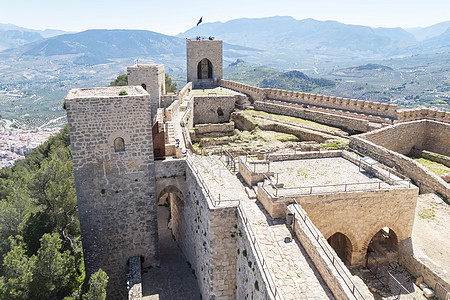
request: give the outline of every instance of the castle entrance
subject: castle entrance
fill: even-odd
[[[142,278],[143,296],[152,296],[157,295],[159,299],[198,299],[200,293],[196,279],[188,265],[179,245],[181,245],[183,237],[181,233],[183,228],[183,214],[184,208],[183,195],[179,189],[173,185],[169,185],[159,193],[157,210],[159,245],[160,267],[152,268],[144,271]]]
[[[213,79],[212,64],[208,59],[204,58],[198,63],[197,70],[198,79]]]
[[[330,245],[335,251],[340,259],[343,261],[346,266],[350,266],[351,262],[352,254],[352,245],[350,239],[345,235],[339,232],[337,232],[328,238],[327,241]]]

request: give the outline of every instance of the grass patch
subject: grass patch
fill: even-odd
[[[434,219],[436,217],[434,208],[429,208],[425,209],[422,209],[418,214],[418,216],[422,219]]]
[[[448,173],[450,173],[450,168],[442,164],[423,158],[415,158],[414,160],[428,169],[437,175],[444,175]]]

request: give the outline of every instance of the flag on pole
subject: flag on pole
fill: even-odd
[[[198,22],[196,26],[198,26],[201,22],[202,24],[202,17],[201,17]]]

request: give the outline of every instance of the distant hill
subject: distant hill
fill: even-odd
[[[428,27],[422,28],[409,28],[405,29],[410,33],[415,36],[415,37],[418,41],[422,41],[428,39],[438,36],[442,34],[449,28],[450,28],[450,21],[445,21]]]
[[[66,33],[65,31],[52,29],[38,30],[30,29],[21,27],[11,24],[0,24],[0,51],[11,48],[17,47],[36,41]]]
[[[325,87],[332,87],[335,85],[334,81],[321,78],[312,78],[299,71],[292,71],[284,72],[265,66],[253,66],[241,60],[237,60],[237,61],[229,65],[224,71],[226,79],[232,80],[265,88],[270,88],[308,92],[313,92]]]
[[[394,71],[392,68],[384,65],[369,63],[371,64],[362,65],[353,67],[343,68],[332,72],[329,74],[336,76],[351,77],[355,77],[359,78],[368,77],[385,76],[387,72],[388,73]]]
[[[212,35],[227,42],[267,50],[315,51],[317,53],[331,53],[336,54],[343,52],[387,53],[397,49],[399,40],[404,45],[415,44],[414,36],[400,28],[373,28],[366,26],[344,24],[334,21],[318,21],[313,19],[297,20],[291,17],[268,17],[255,19],[244,18],[232,20],[224,23],[218,22],[202,24],[178,35],[180,37],[208,36]]]

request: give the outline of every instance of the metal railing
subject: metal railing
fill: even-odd
[[[387,280],[387,285],[391,292],[396,294],[397,295],[396,299],[403,300],[403,299],[408,300],[416,300],[417,298],[412,295],[410,291],[409,291],[394,277],[392,273],[388,271]]]
[[[325,240],[322,234],[317,229],[313,224],[307,214],[299,204],[295,201],[294,208],[300,217],[300,219],[305,225],[318,243],[320,247],[323,251],[331,263],[334,267],[338,274],[345,283],[345,284],[356,299],[365,299],[347,272],[348,270],[341,261],[336,255],[334,251],[331,247]],[[296,218],[294,213],[294,215],[294,225]]]
[[[450,292],[445,289],[440,283],[436,282],[435,289],[435,296],[440,300],[450,300]]]

